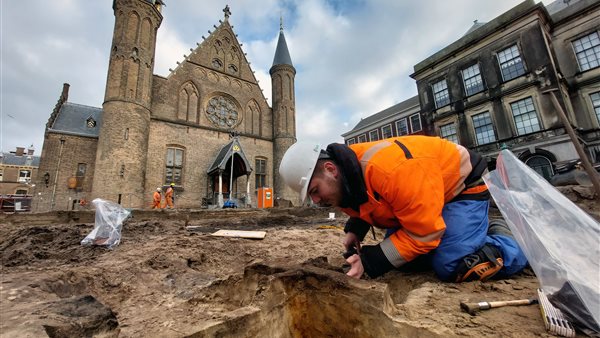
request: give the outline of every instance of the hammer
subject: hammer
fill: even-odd
[[[538,304],[538,299],[520,299],[522,300],[498,301],[487,302],[469,303],[461,302],[460,305],[462,310],[463,310],[471,315],[475,315],[477,311],[484,310],[506,306],[514,306],[525,305]]]

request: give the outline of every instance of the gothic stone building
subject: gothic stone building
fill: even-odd
[[[267,102],[229,22],[230,11],[227,5],[224,19],[166,78],[153,74],[157,31],[163,18],[161,11],[163,2],[159,0],[113,0],[115,22],[103,108],[90,107],[68,102],[69,85],[65,84],[58,102],[47,123],[40,163],[33,209],[37,211],[75,209],[79,207],[79,201],[100,198],[117,202],[128,208],[143,208],[151,205],[151,197],[156,188],[175,183],[176,208],[199,208],[203,203],[220,207],[227,198],[234,198],[243,205],[256,205],[256,188],[272,187],[276,197],[294,201],[299,198],[284,186],[276,173],[283,154],[296,141],[295,118],[295,72],[281,27],[273,64],[270,70],[272,82],[272,108]],[[40,184],[45,174],[50,179],[48,184]]]

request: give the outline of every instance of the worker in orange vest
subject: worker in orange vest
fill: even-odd
[[[175,183],[171,183],[169,187],[167,189],[165,193],[165,203],[166,201],[164,208],[174,209],[174,204],[173,202],[174,198],[173,196]]]
[[[482,178],[487,171],[487,162],[482,156],[462,146],[437,137],[415,136],[404,136],[372,142],[348,145],[332,143],[324,151],[318,143],[296,143],[287,150],[281,161],[279,172],[285,183],[300,194],[301,203],[308,197],[317,205],[338,207],[350,216],[344,229],[346,233],[343,243],[347,251],[344,255],[351,268],[346,275],[359,279],[364,273],[373,279],[393,269],[431,267],[441,280],[453,282],[506,278],[522,270],[527,264],[527,259],[514,238],[507,224],[501,219],[488,220],[489,192]],[[386,237],[378,245],[360,245],[371,226],[386,229]]]
[[[159,186],[153,194],[153,200],[152,209],[160,209],[161,207],[161,202],[162,196],[161,194],[162,190]]]

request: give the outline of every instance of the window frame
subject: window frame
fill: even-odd
[[[487,110],[482,112],[471,115],[471,122],[473,127],[473,131],[475,136],[475,140],[477,145],[482,145],[492,143],[497,141],[497,137],[496,132],[494,126],[494,122],[491,115],[490,111]],[[487,142],[483,142],[487,140],[485,139],[480,139],[478,135],[477,129],[487,125],[491,126],[492,136],[493,134],[493,139],[489,139],[491,140]],[[485,114],[486,114],[489,119],[490,124],[479,125],[481,126],[476,126],[476,123],[475,118],[481,117],[481,116]]]
[[[15,191],[14,195],[25,196],[27,196],[29,193],[29,189],[28,189],[21,187],[17,187],[15,190]],[[18,192],[23,191],[26,193],[21,194]]]
[[[369,141],[371,142],[380,140],[379,139],[379,134],[377,129],[369,131]],[[375,134],[375,137],[373,137],[373,134]]]
[[[174,183],[179,186],[183,185],[183,180],[185,164],[185,148],[174,146],[168,146],[166,152],[165,171],[165,175],[164,177],[166,186],[167,184]],[[173,164],[169,166],[169,151],[172,150],[174,158],[173,159]],[[181,153],[181,164],[177,166],[176,160],[177,162],[177,153],[179,150]],[[179,170],[179,177],[177,180],[175,173],[176,170]],[[169,180],[169,169],[171,169],[171,177]]]
[[[357,141],[353,138],[349,138],[351,139],[346,140],[346,144],[349,145],[355,144],[356,142]]]
[[[436,109],[446,106],[450,104],[450,96],[447,79],[443,77],[443,79],[436,81],[431,84],[432,93],[433,93],[434,104]],[[436,85],[438,85],[439,84],[443,82],[444,86],[445,87],[441,89],[436,91]],[[440,99],[438,101],[438,94],[443,93],[445,90],[445,95],[440,95]]]
[[[507,82],[524,75],[527,73],[527,68],[521,51],[518,43],[514,43],[508,47],[502,49],[496,53],[496,57],[502,79],[503,82]],[[515,59],[519,58],[522,66],[522,73],[516,73],[518,74],[507,79],[505,76],[504,69],[506,69],[502,67],[503,64],[507,64],[511,61],[515,60]],[[500,54],[510,50],[512,58],[505,61],[501,62]],[[518,53],[518,54],[515,58],[512,52],[514,47]],[[506,67],[507,70],[510,65]]]
[[[264,157],[256,157],[255,160],[255,189],[257,189],[262,188],[267,186],[267,167],[268,159]],[[265,170],[261,170],[261,168],[263,169]]]
[[[411,129],[411,133],[415,133],[423,130],[422,126],[421,115],[420,113],[417,113],[410,115],[409,118]],[[413,117],[416,116],[418,117],[419,125],[419,129],[416,129],[413,124]]]
[[[391,122],[390,124],[385,125],[381,127],[381,139],[385,139],[393,137],[393,134]],[[389,131],[389,136],[386,136],[386,132],[383,129],[387,127]]]
[[[596,30],[572,40],[571,45],[573,52],[577,61],[579,72],[583,72],[594,69],[600,67],[600,31]],[[589,50],[592,50],[592,55],[596,56],[596,66],[583,69],[582,66],[579,56],[580,53],[584,53]],[[577,53],[577,48],[575,45],[575,43],[581,40],[589,37],[595,34],[598,41],[598,45],[593,45],[589,48],[583,50]],[[598,55],[596,55],[596,48],[598,52]],[[588,55],[586,53],[586,61]]]
[[[529,96],[524,98],[523,98],[509,103],[511,109],[511,113],[517,134],[519,136],[525,135],[543,130],[538,114],[533,97]],[[517,116],[521,116],[532,113],[535,117],[537,124],[538,129],[534,130],[527,132],[527,128],[519,128],[517,120]],[[533,111],[529,111],[515,115],[515,113],[513,105],[517,104],[517,103],[526,101],[531,100],[531,106],[533,106]],[[520,130],[526,131],[521,134]],[[531,120],[533,119],[528,119]]]
[[[482,75],[481,74],[481,68],[478,62],[461,70],[461,75],[462,77],[465,96],[471,96],[481,92],[485,90],[485,87]],[[470,87],[467,85],[467,81],[477,78],[479,79],[478,83],[476,82],[481,88],[477,87],[474,91],[470,92],[468,88],[473,88],[473,86]],[[467,78],[465,72],[474,67],[476,67],[477,73]]]
[[[594,92],[589,94],[589,95],[591,102],[592,109],[593,109],[597,118],[597,120],[600,126],[600,91],[596,92]],[[595,101],[593,96],[596,95],[597,95],[597,100]]]
[[[406,117],[403,118],[395,122],[397,134],[397,136],[409,135],[410,134],[408,118]],[[404,125],[406,129],[406,133],[405,134],[401,133],[401,129],[399,127],[399,123],[403,121],[404,123]]]
[[[18,182],[23,183],[27,183],[31,181],[32,170],[26,169],[19,169],[18,172]],[[24,176],[20,175],[23,173],[28,173]]]
[[[439,126],[440,136],[442,138],[448,141],[452,142],[456,144],[459,144],[458,131],[456,127],[456,123],[454,122],[450,122]],[[444,135],[444,128],[447,127],[452,127],[453,129],[453,133],[451,134]]]
[[[367,138],[365,134],[360,134],[362,135],[358,135],[357,139],[357,143],[363,143],[367,142]]]

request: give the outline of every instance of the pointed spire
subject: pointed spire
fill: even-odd
[[[280,32],[283,32],[283,18],[281,14],[280,15]]]
[[[228,21],[228,19],[231,14],[230,9],[228,5],[227,4],[223,10],[224,14],[224,17],[225,21]]]
[[[293,67],[293,66],[285,38],[283,31],[283,19],[280,15],[280,31],[274,59],[272,67],[281,64],[285,64],[289,65]]]

